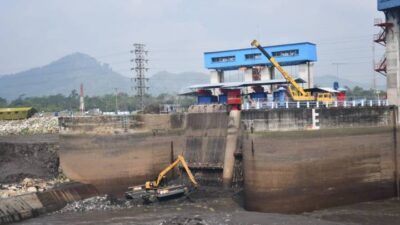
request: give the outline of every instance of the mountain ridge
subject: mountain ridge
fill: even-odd
[[[87,54],[76,52],[55,60],[44,66],[37,67],[13,74],[0,75],[0,96],[8,100],[12,100],[21,97],[30,97],[60,94],[69,95],[73,89],[78,90],[81,83],[84,83],[85,95],[93,96],[114,93],[116,88],[121,92],[132,94],[130,78],[124,76],[112,70],[107,63],[103,63],[91,56]],[[208,77],[204,74],[195,72],[173,73],[162,71],[152,75],[149,79],[149,93],[155,95],[163,93],[176,93],[184,87],[200,82],[203,83],[208,81]]]

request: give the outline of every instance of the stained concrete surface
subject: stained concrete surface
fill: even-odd
[[[59,147],[58,142],[58,135],[52,134],[45,135],[29,135],[25,136],[21,135],[0,136],[0,183],[18,182],[27,177],[32,178],[52,179],[58,176],[58,165],[59,167],[58,151]]]
[[[190,198],[181,198],[165,202],[161,202],[149,205],[136,204],[131,207],[118,207],[114,210],[101,210],[101,205],[97,208],[86,211],[80,209],[76,206],[77,211],[70,211],[55,213],[28,220],[19,224],[33,225],[40,224],[70,224],[74,225],[83,224],[113,224],[123,225],[127,224],[158,225],[174,224],[189,225],[193,224],[200,225],[213,225],[219,224],[223,225],[244,224],[280,224],[287,225],[291,224],[302,225],[348,225],[352,224],[379,225],[399,224],[400,218],[400,202],[393,199],[363,203],[304,214],[295,215],[251,212],[245,211],[241,206],[241,198],[238,193],[228,192],[223,192],[216,188],[207,188],[207,190],[202,189],[190,196]],[[119,202],[120,206],[126,204]]]

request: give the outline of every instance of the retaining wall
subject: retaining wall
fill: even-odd
[[[396,194],[396,161],[398,157],[397,150],[397,132],[394,125],[393,108],[360,108],[356,110],[342,108],[340,109],[325,109],[317,110],[320,116],[320,130],[309,130],[311,122],[310,118],[310,110],[287,110],[248,112],[243,112],[244,123],[253,125],[253,129],[247,127],[243,143],[245,209],[253,211],[291,213],[309,211],[334,206],[391,197]]]
[[[69,178],[84,183],[89,183],[95,185],[98,190],[103,193],[122,193],[130,186],[143,183],[148,180],[153,180],[158,174],[163,169],[173,161],[177,154],[182,154],[184,147],[184,133],[185,117],[181,114],[176,114],[172,115],[146,115],[123,117],[95,117],[65,118],[61,120],[64,128],[60,135],[60,164],[63,171]]]
[[[34,217],[38,215],[55,211],[62,208],[69,203],[98,195],[98,191],[93,186],[77,183],[71,183],[59,188],[39,193],[32,193],[0,200],[0,224],[4,224],[14,222],[16,222]]]

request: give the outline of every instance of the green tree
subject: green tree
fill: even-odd
[[[0,98],[0,107],[7,107],[7,100],[1,97]]]

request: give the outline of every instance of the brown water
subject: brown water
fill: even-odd
[[[216,190],[212,192],[199,191],[188,198],[182,198],[148,205],[136,204],[130,204],[128,208],[125,203],[118,203],[118,209],[104,210],[98,209],[90,209],[92,206],[81,208],[77,210],[88,210],[81,212],[71,211],[75,206],[70,206],[66,208],[65,212],[54,213],[25,221],[19,224],[33,225],[46,224],[71,224],[75,225],[84,224],[101,224],[124,225],[130,224],[147,225],[164,225],[171,224],[190,225],[194,224],[198,225],[231,224],[277,224],[321,225],[348,224],[379,225],[400,224],[400,201],[392,199],[386,200],[363,203],[341,207],[328,209],[300,215],[292,215],[249,212],[242,209],[240,201],[241,198],[233,193],[226,193]]]

